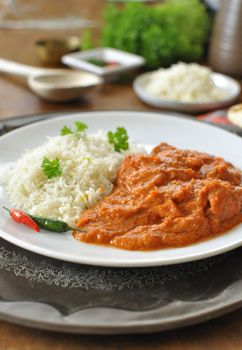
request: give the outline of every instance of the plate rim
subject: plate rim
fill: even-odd
[[[134,262],[131,258],[126,258],[124,262],[116,262],[114,263],[101,260],[101,261],[96,258],[93,260],[77,257],[74,258],[67,254],[61,254],[62,258],[58,253],[48,249],[32,245],[31,243],[17,239],[0,229],[0,237],[9,242],[20,247],[41,255],[42,255],[56,259],[81,264],[111,267],[144,267],[159,266],[184,263],[194,261],[221,254],[234,249],[242,245],[242,241],[237,242],[211,250],[213,251],[208,250],[202,253],[182,258],[174,260],[174,257],[166,258],[165,262],[158,258],[150,259],[149,262]],[[229,134],[241,141],[240,137],[218,127],[214,125],[206,124],[199,120],[195,120],[190,116],[178,113],[131,110],[99,110],[97,111],[82,111],[66,112],[42,113],[49,115],[53,114],[54,116],[49,119],[40,120],[34,123],[29,124],[12,131],[0,137],[0,140],[4,138],[19,132],[19,130],[27,129],[37,125],[57,119],[58,120],[64,119],[68,116],[72,116],[84,114],[92,114],[107,113],[111,116],[115,113],[124,113],[131,114],[135,113],[150,114],[162,117],[172,116],[178,120],[182,117],[189,122],[202,125],[205,127],[219,129],[221,133]],[[37,113],[31,116],[41,116]],[[201,242],[195,243],[200,244]]]

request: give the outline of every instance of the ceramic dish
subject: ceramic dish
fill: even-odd
[[[214,82],[219,88],[224,89],[227,93],[227,98],[219,101],[199,103],[198,102],[190,103],[176,101],[174,100],[162,99],[162,97],[157,97],[152,95],[148,93],[145,87],[149,80],[151,76],[152,72],[148,72],[150,73],[145,73],[139,76],[134,80],[133,87],[136,94],[142,101],[154,107],[165,109],[174,110],[182,112],[190,113],[201,112],[225,107],[232,104],[238,97],[240,93],[241,88],[238,82],[231,78],[225,75],[216,73],[212,73],[212,78]]]
[[[242,139],[218,128],[194,121],[165,114],[141,112],[106,111],[102,112],[91,112],[70,114],[63,117],[55,118],[30,125],[9,133],[0,139],[0,161],[2,168],[17,160],[24,150],[43,144],[47,136],[56,136],[65,123],[69,125],[75,121],[80,120],[88,124],[90,133],[97,131],[98,129],[111,130],[119,126],[125,126],[131,138],[142,144],[152,146],[164,141],[181,148],[202,151],[225,158],[236,166],[242,168],[241,150],[242,144]],[[122,267],[141,267],[174,264],[197,260],[225,252],[242,245],[242,229],[241,225],[222,235],[204,242],[181,248],[143,252],[127,251],[113,248],[82,243],[75,240],[70,233],[62,234],[49,233],[44,231],[40,234],[34,234],[24,226],[18,225],[10,220],[8,214],[1,209],[0,236],[9,242],[36,253],[55,258],[72,262],[103,266]],[[0,206],[11,206],[2,187],[0,190]]]
[[[73,53],[62,56],[62,62],[67,65],[71,67],[79,69],[83,69],[96,74],[106,79],[115,78],[122,74],[139,67],[144,65],[145,61],[143,57],[123,51],[111,48],[96,48],[98,49],[89,50],[81,52]],[[90,62],[89,60],[100,60],[108,62],[116,62],[118,65],[113,65],[109,67],[101,67],[97,65]]]

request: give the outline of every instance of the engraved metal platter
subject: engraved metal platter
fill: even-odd
[[[242,248],[202,260],[181,264],[156,267],[130,268],[122,268],[100,267],[70,263],[42,256],[19,247],[0,239],[0,319],[27,326],[51,330],[77,333],[104,334],[149,332],[165,330],[192,324],[216,317],[241,306],[242,302]],[[19,118],[11,121],[13,127],[20,125],[26,122],[26,118]],[[56,116],[54,115],[32,117],[35,119]],[[10,126],[4,125],[5,130]]]

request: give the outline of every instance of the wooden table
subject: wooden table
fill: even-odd
[[[187,328],[161,333],[147,335],[105,336],[71,335],[48,332],[13,325],[0,321],[0,349],[7,350],[51,350],[56,349],[60,350],[103,349],[137,350],[148,349],[196,350],[201,349],[213,350],[242,349],[242,308],[220,318],[206,322],[202,324]],[[143,110],[152,111],[153,109],[140,102],[134,93],[130,84],[125,82],[113,84],[107,84],[93,93],[89,100],[67,104],[56,104],[42,101],[31,93],[25,84],[18,81],[1,76],[0,81],[0,119],[9,118],[15,116],[46,112],[100,110],[110,109]],[[34,39],[53,36],[52,32],[31,31],[14,31],[0,30],[0,56],[28,64],[39,65],[33,49]],[[86,6],[82,1],[82,12],[90,18],[99,19],[103,4],[102,0],[89,0]],[[54,35],[63,36],[80,33],[76,31],[59,31]],[[71,6],[79,6],[78,2],[73,0]],[[52,1],[47,1],[45,6],[52,6]]]

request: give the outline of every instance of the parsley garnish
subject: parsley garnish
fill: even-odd
[[[65,126],[61,129],[61,135],[63,136],[69,134],[73,134],[73,132],[69,127]]]
[[[109,131],[107,134],[109,143],[114,145],[114,148],[116,152],[120,152],[122,150],[127,150],[129,149],[128,136],[126,129],[122,127],[117,127],[116,130],[116,132]]]
[[[70,134],[77,134],[82,132],[86,130],[88,127],[85,123],[78,121],[77,121],[73,124],[75,124],[75,130],[70,129],[69,127],[65,125],[61,130],[61,134],[62,136]]]
[[[75,122],[76,130],[75,132],[82,132],[88,128],[88,127],[85,123],[78,121]]]
[[[42,162],[41,167],[43,170],[44,175],[49,179],[60,176],[62,173],[62,172],[60,164],[60,160],[58,158],[51,160],[50,160],[46,157],[44,157]]]

